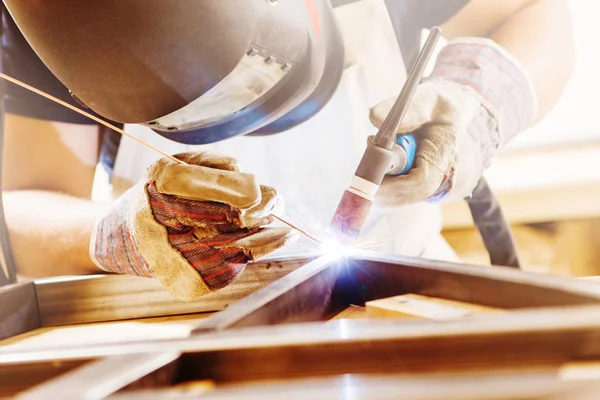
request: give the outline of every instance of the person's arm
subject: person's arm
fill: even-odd
[[[473,37],[488,37],[500,45],[517,59],[533,83],[538,102],[538,112],[535,120],[543,119],[558,100],[573,69],[575,56],[569,8],[565,0],[473,0],[443,26],[444,35],[449,39],[468,36]]]
[[[556,103],[573,69],[574,55],[569,11],[564,0],[471,0],[461,11],[443,26],[443,32],[449,42],[438,54],[432,72],[417,89],[398,134],[412,132],[417,136],[418,146],[413,168],[404,176],[386,178],[378,193],[380,202],[396,206],[424,200],[434,201],[463,199],[472,195],[484,171],[492,162],[495,155],[515,137],[545,116]],[[371,120],[376,127],[380,127],[395,99],[389,99],[371,109]]]
[[[3,154],[3,182],[5,211],[13,252],[19,275],[32,278],[70,274],[82,274],[100,272],[89,257],[89,240],[94,222],[106,207],[90,200],[98,147],[97,127],[93,125],[67,124],[39,120],[6,114],[5,129],[5,146]]]
[[[31,278],[65,275],[76,275],[102,272],[92,263],[89,253],[89,242],[94,223],[104,210],[104,206],[93,202],[57,192],[32,190],[10,191],[4,194],[4,202],[7,222],[18,275]]]

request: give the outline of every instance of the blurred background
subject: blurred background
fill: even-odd
[[[506,217],[511,223],[524,267],[528,270],[573,276],[600,275],[600,127],[598,122],[600,85],[600,55],[595,28],[600,10],[600,1],[570,0],[576,46],[576,64],[574,73],[561,99],[549,116],[527,132],[521,135],[503,151],[485,175],[499,198]],[[472,221],[466,205],[461,202],[444,206],[444,235],[465,262],[489,263],[488,256],[476,230],[472,229]]]

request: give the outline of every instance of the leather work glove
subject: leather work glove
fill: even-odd
[[[90,251],[92,259],[99,268],[108,272],[158,278],[169,293],[178,300],[189,301],[226,286],[242,273],[248,261],[255,260],[283,246],[293,237],[290,228],[262,228],[272,221],[270,215],[282,207],[282,201],[273,188],[258,185],[253,175],[239,172],[237,163],[233,158],[207,153],[185,153],[174,156],[190,165],[182,165],[166,158],[161,159],[148,168],[145,178],[121,196],[108,212],[97,221],[91,238]]]
[[[489,39],[468,38],[452,41],[440,52],[431,75],[420,84],[397,134],[413,132],[417,141],[417,150],[413,167],[407,174],[400,176],[387,176],[379,189],[377,200],[386,205],[403,205],[424,200],[430,201],[453,200],[469,197],[472,193],[496,152],[518,133],[529,126],[535,118],[537,105],[535,95],[529,80],[517,62],[501,47]],[[371,122],[379,129],[396,98],[377,104],[370,112]]]

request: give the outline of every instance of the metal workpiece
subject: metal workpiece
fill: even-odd
[[[600,331],[600,293],[593,283],[502,268],[491,268],[354,250],[342,256],[328,255],[311,261],[284,277],[204,320],[190,336],[114,343],[100,339],[93,345],[67,344],[36,348],[0,349],[0,396],[11,397],[20,392],[22,398],[103,398],[109,392],[124,388],[119,394],[131,396],[131,384],[138,390],[141,385],[154,393],[180,383],[209,380],[216,384],[215,396],[228,384],[256,385],[260,381],[324,378],[339,374],[398,375],[405,378],[421,377],[425,374],[472,373],[493,377],[512,368],[521,374],[524,368],[554,368],[570,361],[599,359],[600,349],[597,338]],[[337,319],[340,313],[353,306],[367,308],[367,302],[405,294],[412,294],[501,309],[490,313],[458,316],[443,321],[431,319],[375,319],[365,315],[356,319]],[[129,293],[130,298],[146,299],[149,304],[147,292],[137,290]],[[447,391],[437,388],[438,398],[448,398]],[[305,392],[305,398],[332,398],[328,396],[313,396]],[[557,398],[582,398],[577,395]],[[425,380],[420,386],[431,386]],[[137,378],[154,369],[148,376]]]

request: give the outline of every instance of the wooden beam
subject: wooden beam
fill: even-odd
[[[366,303],[366,313],[368,318],[392,318],[396,319],[411,318],[420,318],[440,321],[458,319],[483,313],[498,312],[502,312],[503,310],[496,308],[481,306],[476,304],[412,294],[408,294],[371,301]]]
[[[23,334],[17,335],[0,341],[0,347],[6,351],[16,351],[58,348],[66,346],[91,346],[91,345],[155,340],[188,337],[191,331],[202,321],[214,313],[203,313],[201,314],[187,314],[175,316],[159,317],[117,321],[59,326],[38,328]]]
[[[574,185],[570,187],[547,188],[536,190],[497,194],[498,201],[501,205],[504,216],[510,224],[519,224],[592,218],[600,216],[600,185],[596,183],[588,185]],[[466,202],[453,202],[442,205],[443,217],[443,229],[459,229],[473,226],[472,218]]]
[[[280,400],[283,396],[287,400],[324,399],[347,399],[394,400],[399,398],[406,400],[561,400],[569,399],[586,400],[598,400],[600,391],[599,381],[564,382],[557,379],[552,369],[521,369],[516,371],[481,371],[477,373],[431,374],[407,376],[399,374],[372,375],[351,375],[278,380],[263,382],[247,382],[230,385],[217,386],[216,390],[201,395],[201,399],[211,400],[224,399],[253,400]],[[177,397],[179,391],[168,388],[156,388],[152,390],[118,393],[107,398],[111,400],[158,400]]]
[[[225,288],[205,296],[197,301],[186,303],[176,301],[165,291],[158,280],[125,275],[97,275],[81,277],[68,277],[40,280],[35,282],[41,319],[41,325],[45,327],[63,325],[131,319],[170,315],[219,311],[291,272],[308,262],[307,258],[275,259],[249,264],[245,271],[237,281]]]
[[[367,312],[365,307],[350,305],[350,306],[334,316],[329,320],[332,321],[348,319],[363,319],[367,318]]]
[[[40,327],[40,319],[36,297],[35,285],[31,282],[8,285],[0,288],[0,340],[16,335],[27,332]]]
[[[505,218],[511,223],[516,224],[590,218],[600,216],[600,169],[588,167],[595,164],[600,156],[600,141],[589,143],[509,152],[499,155],[486,172],[486,178],[501,204]],[[455,229],[473,226],[470,213],[465,201],[458,201],[442,205],[444,229]]]
[[[59,363],[116,356],[122,357],[122,367],[135,367],[136,363],[128,360],[127,355],[162,352],[181,352],[179,374],[175,381],[214,380],[218,383],[247,381],[257,379],[280,379],[294,377],[357,373],[450,373],[457,370],[466,371],[497,370],[530,366],[548,368],[557,368],[567,362],[589,359],[600,359],[600,343],[596,340],[600,329],[600,306],[596,305],[503,313],[494,317],[490,315],[458,321],[431,322],[427,321],[388,321],[376,320],[332,321],[327,324],[317,323],[240,329],[209,333],[185,339],[59,349],[31,352],[0,352],[0,381],[16,382],[14,375],[17,370],[22,377],[28,369],[45,373]]]

